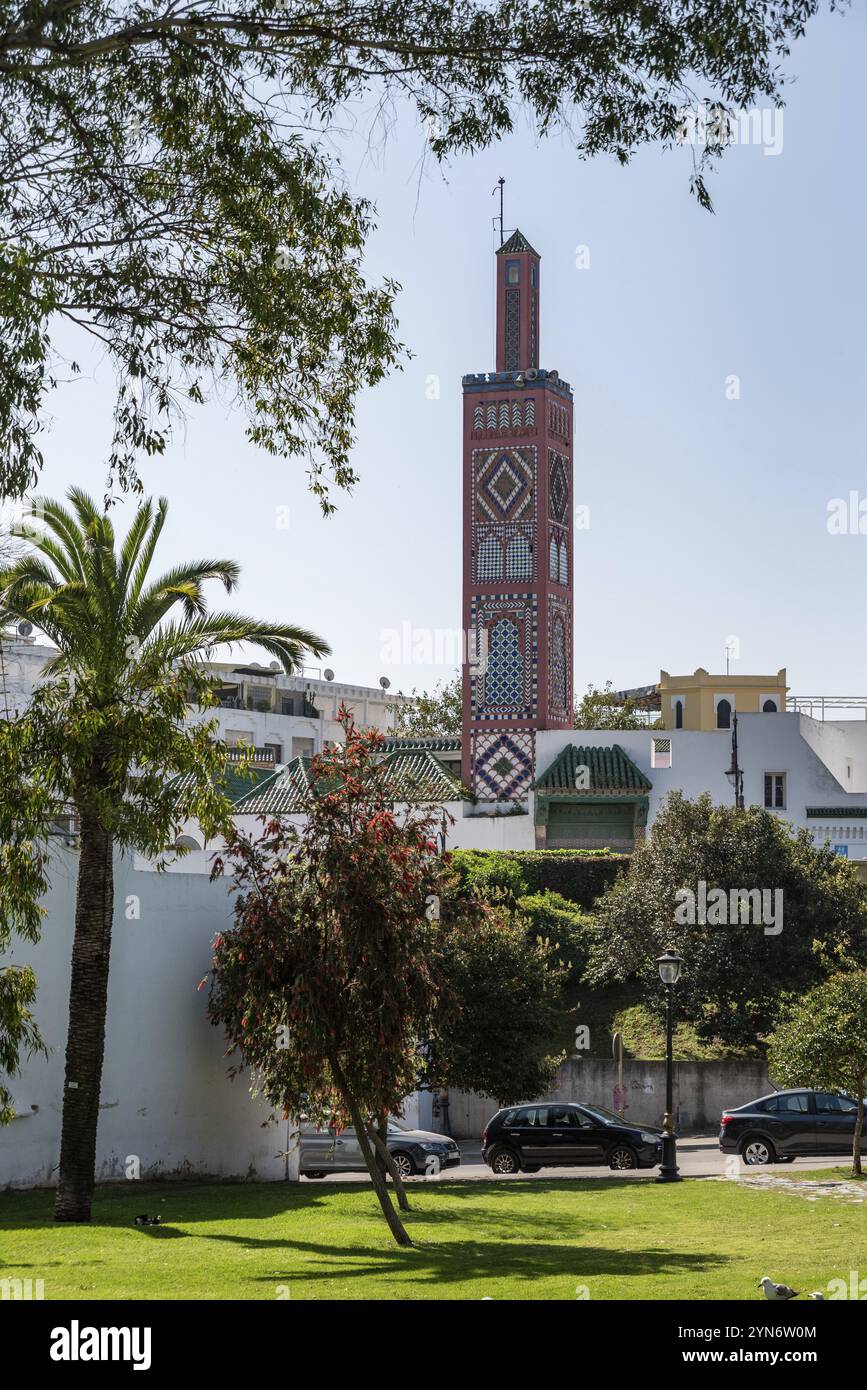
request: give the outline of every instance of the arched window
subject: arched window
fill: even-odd
[[[764,701],[762,708],[762,712],[768,713],[773,712],[778,712],[778,708],[776,702],[772,699],[769,698]]]
[[[522,704],[522,659],[519,643],[519,633],[516,623],[509,619],[504,618],[497,621],[491,628],[487,667],[485,675],[486,704],[490,707],[519,708]]]
[[[517,580],[527,580],[532,579],[532,551],[530,543],[525,536],[520,535],[511,539],[508,544],[506,554],[506,572],[507,578]]]
[[[565,587],[568,583],[568,553],[565,539],[560,545],[559,558],[559,583]]]
[[[559,567],[559,554],[558,545],[556,539],[552,537],[550,541],[549,552],[549,579],[553,582],[557,582]]]
[[[683,725],[683,702],[680,698],[675,701],[674,713],[675,711],[675,729],[682,729]]]
[[[500,541],[492,537],[485,537],[480,541],[478,549],[477,574],[478,582],[489,582],[498,580],[502,578],[502,547]]]
[[[731,725],[731,703],[724,698],[719,700],[717,707],[717,728],[722,729],[728,729]]]

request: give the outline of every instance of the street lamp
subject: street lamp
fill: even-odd
[[[680,977],[684,962],[681,956],[670,950],[659,957],[657,961],[660,978],[666,989],[667,1000],[666,1023],[666,1112],[663,1119],[662,1158],[658,1182],[672,1182],[682,1180],[677,1166],[676,1137],[674,1130],[673,1103],[673,990]]]
[[[735,809],[744,809],[743,782],[743,770],[738,766],[737,713],[734,711],[732,721],[732,759],[730,768],[726,771],[726,775],[732,786],[735,794]]]

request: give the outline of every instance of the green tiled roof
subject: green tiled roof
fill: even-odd
[[[460,782],[448,772],[431,752],[417,749],[389,754],[385,761],[387,790],[396,802],[407,800],[437,803],[460,800],[464,794]],[[286,815],[303,813],[311,786],[309,757],[298,757],[277,773],[273,774],[234,805],[235,814],[266,815]]]
[[[408,737],[396,737],[386,738],[383,746],[385,753],[402,752],[412,750],[424,750],[435,754],[450,753],[460,753],[462,748],[462,739],[460,735],[452,736]]]
[[[280,771],[270,774],[257,786],[251,790],[236,803],[234,809],[237,814],[266,815],[291,814],[303,811],[310,788],[310,771],[311,757],[299,756],[294,759]]]
[[[579,796],[604,795],[643,795],[652,788],[652,784],[618,744],[607,747],[588,747],[568,744],[534,786],[538,791]],[[579,768],[590,768],[586,784],[579,785]]]
[[[446,770],[433,753],[424,748],[415,751],[395,752],[387,758],[386,763],[388,788],[396,800],[415,800],[427,802],[439,802],[462,800],[464,793],[459,780]]]
[[[538,254],[519,230],[515,230],[512,234],[497,250],[497,254],[511,254],[530,253],[534,255]]]
[[[229,800],[233,804],[257,788],[262,781],[275,775],[268,769],[250,767],[243,773],[235,766],[227,765],[220,777],[214,780]],[[192,773],[175,779],[173,784],[176,790],[185,790],[194,784],[195,779]]]

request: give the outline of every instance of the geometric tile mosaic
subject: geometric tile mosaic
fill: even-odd
[[[560,721],[570,718],[572,677],[571,666],[571,607],[567,600],[549,596],[548,616],[548,713],[550,718]]]
[[[532,521],[535,514],[535,447],[527,446],[519,448],[506,448],[473,451],[473,472],[474,476],[473,499],[473,523],[486,522],[499,523]]]
[[[551,519],[565,524],[568,513],[569,503],[568,468],[566,459],[554,451],[549,449],[549,510]]]
[[[535,594],[501,594],[497,595],[474,595],[471,601],[471,621],[470,650],[474,652],[474,664],[470,664],[471,690],[471,718],[475,721],[535,718],[537,699],[537,602]]]
[[[503,730],[474,735],[472,745],[473,777],[473,792],[478,798],[501,800],[516,799],[526,794],[534,778],[534,731]]]

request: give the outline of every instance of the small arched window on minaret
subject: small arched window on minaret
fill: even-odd
[[[720,729],[727,729],[731,727],[731,703],[724,698],[719,700],[717,707],[717,727]]]
[[[683,703],[682,699],[676,699],[674,708],[675,716],[675,729],[682,729],[683,725]]]

